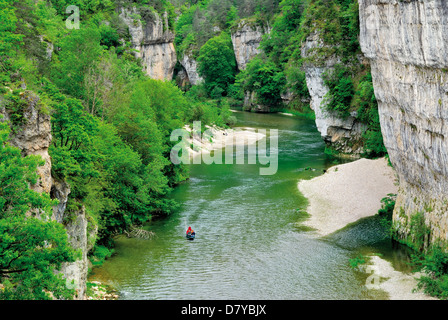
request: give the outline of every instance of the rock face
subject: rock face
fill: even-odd
[[[53,208],[53,219],[65,226],[70,242],[74,248],[82,250],[82,259],[78,260],[73,263],[65,263],[60,271],[67,280],[67,285],[76,289],[76,299],[84,299],[85,297],[88,266],[87,254],[91,247],[88,243],[87,226],[87,220],[85,215],[84,208],[77,212],[71,214],[72,218],[66,222],[66,206],[70,189],[67,183],[56,181],[52,178],[51,171],[51,159],[48,151],[52,138],[50,116],[39,111],[39,97],[30,91],[24,91],[22,98],[27,101],[27,108],[23,111],[24,119],[23,124],[17,126],[11,136],[10,144],[20,149],[23,156],[32,155],[39,155],[45,160],[45,164],[37,169],[39,178],[36,184],[30,187],[35,191],[49,193],[53,199],[59,199],[59,204]],[[7,108],[0,106],[0,114],[4,115],[4,120],[10,119]],[[93,230],[89,236],[93,238],[96,233],[96,229],[92,228]],[[74,284],[70,284],[73,279]]]
[[[239,70],[244,70],[248,62],[256,55],[260,53],[259,46],[262,39],[263,34],[269,33],[269,29],[263,27],[259,25],[257,25],[253,22],[245,19],[240,21],[237,27],[232,32],[231,37],[234,50],[236,58],[237,64]]]
[[[256,102],[257,100],[257,96],[256,92],[252,92],[246,91],[244,99],[243,110],[248,111],[262,113],[267,113],[271,112],[271,110],[270,106],[264,105],[262,105]]]
[[[417,213],[423,213],[426,225],[431,231],[426,240],[433,243],[437,240],[448,240],[448,129],[447,124],[448,116],[448,3],[444,0],[398,1],[394,0],[360,0],[361,46],[364,53],[371,61],[374,89],[379,105],[379,112],[384,142],[400,180],[400,186],[393,218],[399,237],[412,239],[411,217]]]
[[[135,54],[136,57],[142,59],[145,71],[151,78],[161,80],[172,80],[174,70],[177,60],[174,44],[174,34],[168,29],[168,17],[166,13],[161,17],[159,14],[148,9],[138,11],[135,6],[131,9],[121,8],[120,16],[129,28],[129,32],[131,36],[131,41],[134,49],[139,50]],[[141,16],[144,23],[138,18],[136,18]]]
[[[231,38],[237,63],[237,66],[240,71],[245,70],[247,65],[251,59],[261,52],[259,48],[263,35],[270,32],[269,27],[265,27],[258,24],[254,21],[250,19],[242,19],[235,28],[232,29],[231,34]],[[245,92],[245,96],[243,109],[247,111],[259,112],[263,113],[272,111],[271,110],[270,106],[262,105],[256,102],[256,96],[255,92]]]
[[[357,120],[357,113],[352,113],[348,118],[343,118],[336,113],[325,109],[325,97],[330,90],[325,84],[322,76],[326,71],[331,71],[338,62],[337,59],[333,58],[320,63],[307,62],[304,66],[306,80],[311,99],[310,107],[315,112],[317,128],[327,145],[342,155],[358,158],[363,151],[362,136],[368,127]],[[323,46],[318,34],[312,34],[307,38],[302,47],[302,56],[308,58],[313,56],[313,50]]]
[[[44,166],[38,167],[39,179],[35,185],[31,186],[32,189],[38,192],[44,192],[49,193],[52,185],[51,168],[51,159],[48,152],[52,137],[51,133],[50,116],[39,112],[38,105],[40,100],[38,96],[30,91],[24,91],[21,98],[27,100],[27,106],[23,113],[24,123],[18,126],[11,137],[10,144],[22,150],[22,156],[33,155],[40,155],[45,162]],[[4,120],[10,120],[8,110],[3,107],[0,112],[4,116]]]
[[[189,83],[192,85],[196,85],[203,81],[203,79],[199,74],[197,68],[198,68],[197,63],[197,61],[191,57],[188,53],[184,53],[182,59],[180,59],[180,62],[184,69],[188,77]]]
[[[68,288],[75,289],[75,299],[82,300],[86,299],[86,287],[88,272],[89,261],[87,255],[89,251],[93,248],[94,239],[98,231],[96,227],[89,230],[89,222],[86,216],[85,207],[83,206],[77,211],[69,213],[65,209],[70,191],[68,184],[64,183],[54,182],[53,191],[61,203],[54,208],[54,214],[57,218],[57,221],[64,224],[67,231],[69,243],[76,250],[81,250],[81,258],[72,263],[63,263],[60,271],[66,279],[66,284]],[[62,216],[59,214],[63,211],[60,209],[64,209]]]

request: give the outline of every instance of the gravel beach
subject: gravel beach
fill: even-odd
[[[316,229],[319,234],[323,236],[330,234],[362,218],[375,215],[381,207],[381,200],[389,194],[396,194],[398,189],[393,168],[389,166],[385,158],[381,158],[376,160],[362,159],[353,162],[332,167],[323,175],[310,180],[303,180],[299,182],[298,187],[301,192],[309,201],[309,205],[307,212],[311,215],[310,219],[305,222],[306,225]]]

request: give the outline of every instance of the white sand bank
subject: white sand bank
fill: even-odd
[[[307,212],[312,216],[304,224],[313,228],[322,236],[330,234],[362,218],[375,215],[381,207],[381,199],[392,193],[396,194],[398,189],[394,171],[388,164],[385,158],[375,160],[361,159],[353,162],[332,167],[323,175],[310,180],[304,180],[299,182],[298,186],[300,191],[309,201],[309,206]]]
[[[288,116],[294,116],[294,114],[290,113],[283,112],[279,112],[279,114],[285,115]]]
[[[248,145],[253,144],[264,138],[264,134],[257,132],[256,129],[247,127],[243,128],[228,129],[224,129],[217,127],[212,127],[206,126],[207,129],[202,136],[194,136],[189,139],[189,143],[194,145],[194,149],[188,148],[191,157],[194,157],[199,154],[204,153],[209,153],[213,150],[220,149],[232,144],[235,146],[240,145]],[[191,128],[185,126],[185,129],[191,132]]]
[[[375,215],[381,207],[381,199],[392,193],[397,193],[396,177],[394,171],[387,163],[386,158],[375,160],[362,159],[346,164],[336,166],[331,168],[323,175],[313,179],[299,182],[298,188],[309,200],[308,213],[312,216],[304,224],[316,229],[319,234],[323,236],[330,234],[362,218]],[[385,291],[391,300],[429,300],[436,299],[420,292],[412,292],[417,286],[417,278],[420,274],[408,274],[396,271],[389,262],[373,254],[368,265],[363,266],[370,275],[368,279],[370,288]]]
[[[417,293],[412,291],[417,288],[417,278],[421,276],[421,274],[417,273],[406,274],[395,270],[391,264],[391,263],[375,255],[370,257],[369,270],[370,275],[369,285],[372,285],[376,289],[382,290],[388,293],[390,300],[438,300],[419,291]]]

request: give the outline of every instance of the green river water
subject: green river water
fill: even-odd
[[[258,165],[204,165],[191,165],[190,180],[176,188],[171,196],[181,204],[180,210],[167,218],[153,220],[147,228],[157,234],[153,240],[118,238],[116,242],[115,255],[106,261],[102,267],[94,269],[90,278],[113,286],[118,290],[120,299],[272,299],[280,300],[295,299],[388,299],[387,293],[379,290],[368,290],[365,285],[368,274],[351,269],[348,261],[360,254],[379,253],[393,264],[396,269],[407,271],[407,255],[405,249],[395,245],[389,240],[384,240],[384,232],[377,218],[368,218],[325,238],[321,238],[300,224],[306,217],[302,212],[307,208],[307,201],[300,193],[297,187],[298,181],[320,175],[335,162],[324,154],[324,144],[313,121],[280,114],[258,114],[237,112],[238,126],[279,130],[279,171],[273,176],[260,176]],[[196,238],[193,242],[185,239],[185,231],[190,224],[196,232]]]

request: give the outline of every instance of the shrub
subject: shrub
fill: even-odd
[[[286,79],[284,74],[272,61],[266,60],[258,56],[250,61],[245,72],[240,74],[237,81],[245,92],[255,92],[257,97],[257,102],[263,105],[278,107],[281,105],[282,101],[281,96],[286,84]]]
[[[325,98],[325,108],[328,110],[337,112],[340,116],[345,117],[349,116],[349,112],[351,104],[352,98],[355,92],[353,82],[349,70],[345,67],[341,65],[336,65],[334,69],[326,72],[323,74],[323,78],[325,85],[329,88],[329,92],[327,94]]]
[[[438,245],[436,245],[424,255],[415,255],[414,257],[413,264],[418,265],[418,269],[425,273],[418,280],[417,288],[427,294],[444,300],[448,299],[448,255],[444,249]]]
[[[212,90],[222,90],[222,94],[226,95],[229,85],[234,82],[236,73],[236,61],[232,43],[229,34],[224,33],[209,40],[208,40],[200,50],[199,56],[197,60],[198,62],[198,72],[205,80],[205,86],[210,96],[212,93],[217,94]]]
[[[104,246],[100,245],[95,245],[92,255],[89,258],[93,266],[101,266],[104,262],[107,259],[111,257],[114,252],[114,249],[110,249]]]

